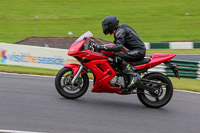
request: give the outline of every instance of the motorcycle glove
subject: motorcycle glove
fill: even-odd
[[[106,46],[102,46],[98,44],[96,44],[95,47],[95,49],[100,50],[106,50]]]

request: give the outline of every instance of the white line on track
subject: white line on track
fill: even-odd
[[[43,132],[36,132],[26,131],[12,130],[1,130],[0,128],[0,133],[45,133]]]
[[[25,74],[11,73],[4,72],[0,72],[0,74],[14,75],[19,76],[26,76],[35,77],[48,78],[55,78],[55,76],[51,76],[39,75]],[[200,92],[196,92],[183,90],[179,90],[175,89],[175,91],[178,91],[188,93],[196,94],[200,94]],[[94,80],[89,80],[92,81]],[[1,133],[1,132],[0,131],[0,133]]]
[[[196,94],[200,94],[200,92],[195,92],[191,91],[181,90],[175,89],[177,90],[173,89],[176,91],[178,91],[188,93]]]
[[[52,76],[40,75],[26,74],[13,73],[1,72],[0,73],[1,74],[13,75],[20,76],[24,76],[37,77],[51,78],[55,78],[55,76]]]

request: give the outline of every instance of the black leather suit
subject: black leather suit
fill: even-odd
[[[135,31],[134,29],[133,29],[129,26],[125,24],[122,25],[118,27],[114,36],[115,39],[114,42],[117,45],[104,47],[104,50],[107,51],[119,52],[115,56],[115,61],[120,68],[123,69],[125,68],[127,64],[126,61],[132,62],[140,60],[144,58],[146,53],[146,49],[144,44],[138,35]],[[122,52],[120,52],[124,47],[126,48],[126,51]]]

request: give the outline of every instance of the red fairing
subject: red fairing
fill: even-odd
[[[93,52],[89,50],[83,50],[85,51],[80,51],[79,54],[76,55],[76,57],[79,57],[81,59],[92,60],[96,60],[107,59],[108,57],[96,52]]]
[[[87,63],[83,63],[83,65],[87,66],[87,68],[89,68],[91,70],[95,77],[96,78],[95,83],[95,84],[92,89],[92,92],[102,92],[117,93],[121,94],[122,93],[119,87],[114,87],[110,86],[109,82],[116,74],[116,73],[112,67],[110,65],[108,61],[108,59],[104,59],[102,60],[93,60]]]
[[[134,67],[138,69],[148,69],[160,64],[166,61],[169,61],[177,55],[175,54],[152,54],[150,58],[151,58],[151,61],[146,64],[135,66]]]
[[[89,70],[90,69],[95,76],[96,82],[95,80],[95,84],[92,89],[92,92],[101,92],[116,93],[121,94],[122,92],[119,87],[114,87],[110,86],[109,82],[116,74],[116,73],[112,67],[110,65],[108,61],[108,57],[101,54],[97,52],[93,52],[89,50],[85,50],[81,51],[80,50],[85,41],[86,41],[92,37],[88,37],[87,39],[83,40],[80,41],[72,45],[69,50],[68,55],[70,55],[76,57],[80,59],[90,61],[81,63],[86,66]],[[81,65],[75,64],[65,64],[64,66],[72,69],[74,75],[76,74],[80,66]],[[85,70],[82,73],[87,71]]]

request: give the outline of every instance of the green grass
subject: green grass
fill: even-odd
[[[200,12],[199,8],[200,2],[199,0],[169,0],[165,1],[159,0],[110,0],[61,0],[0,0],[0,42],[6,42],[10,43],[15,42],[29,36],[67,36],[68,31],[72,31],[75,34],[72,36],[79,36],[87,30],[91,30],[95,35],[93,36],[113,41],[113,36],[106,36],[102,33],[101,24],[102,20],[105,16],[112,15],[118,16],[121,24],[126,23],[133,27],[145,42],[160,41],[189,40],[200,40]],[[189,15],[185,14],[189,13]]]
[[[31,67],[16,66],[8,65],[0,65],[0,71],[3,72],[18,73],[27,74],[31,74],[44,75],[55,76],[57,74],[58,70],[48,69],[39,68]],[[170,78],[172,81],[173,85],[175,89],[181,89],[185,90],[194,91],[200,92],[200,86],[199,88],[200,80],[192,79],[188,79],[182,78],[179,80],[180,79],[170,77]],[[93,79],[93,74],[89,73],[89,78]]]
[[[10,65],[4,65],[0,64],[0,71],[3,72],[16,73],[27,74],[31,74],[44,75],[55,76],[57,74],[58,70],[48,69],[41,68],[31,67],[20,66]]]

